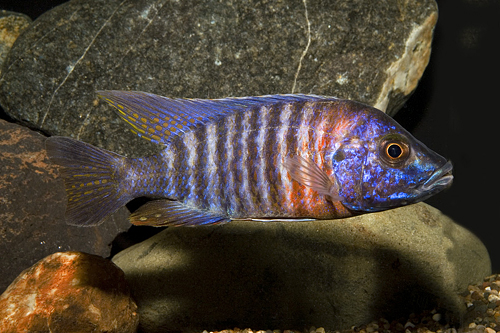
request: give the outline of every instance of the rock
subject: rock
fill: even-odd
[[[21,271],[48,255],[59,251],[76,250],[88,252],[106,257],[110,255],[112,241],[119,232],[126,231],[130,226],[127,209],[123,208],[111,216],[109,220],[97,227],[82,228],[66,225],[64,218],[66,202],[66,196],[63,182],[59,177],[57,169],[51,165],[45,151],[45,137],[27,128],[0,120],[0,254],[0,266],[2,270],[0,277],[0,293],[4,290]]]
[[[22,31],[24,31],[28,27],[32,20],[27,16],[23,14],[11,12],[10,11],[0,10],[0,76],[2,73],[2,66],[14,42],[18,37]]]
[[[138,323],[137,306],[130,297],[130,293],[122,271],[109,261],[98,256],[77,252],[65,252],[50,255],[22,273],[0,297],[0,332],[96,332],[119,333],[136,332]]]
[[[339,330],[361,325],[380,318],[395,319],[439,307],[446,318],[459,318],[466,309],[457,293],[465,291],[469,283],[480,281],[492,271],[487,250],[478,238],[431,206],[421,203],[378,213],[367,214],[342,220],[280,223],[236,222],[218,226],[191,228],[168,228],[155,236],[116,255],[113,260],[125,273],[138,306],[141,318],[139,327],[144,332],[209,330],[218,330],[233,327],[252,327],[256,329],[301,329],[321,326],[327,330]]]
[[[313,93],[357,100],[394,114],[412,93],[428,62],[433,29],[437,19],[437,6],[434,0],[377,2],[365,0],[318,2],[302,0],[284,1],[162,1],[144,0],[125,3],[121,0],[103,1],[73,0],[55,8],[37,19],[19,39],[11,50],[0,85],[0,103],[11,117],[51,134],[70,136],[116,152],[131,155],[145,155],[160,149],[124,131],[127,127],[113,112],[111,107],[97,101],[95,91],[101,89],[140,90],[173,97],[211,98],[282,93]]]

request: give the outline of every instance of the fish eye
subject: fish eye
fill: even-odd
[[[390,143],[386,148],[386,152],[389,157],[394,159],[398,158],[402,155],[403,151],[403,150],[400,144],[396,143]]]
[[[387,163],[394,167],[398,167],[404,164],[408,158],[410,154],[410,148],[407,142],[403,137],[391,135],[385,138],[381,141],[380,151],[379,154],[382,160]]]

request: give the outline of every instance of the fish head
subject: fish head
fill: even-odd
[[[342,147],[342,155],[346,156],[346,151],[352,151],[350,158],[345,159],[344,174],[339,193],[343,199],[342,203],[350,209],[361,211],[378,211],[419,202],[428,198],[450,186],[453,180],[452,171],[452,163],[427,147],[389,117],[384,114],[381,120],[377,122],[375,126],[367,126],[360,137],[364,138],[355,140],[350,139],[348,144]]]

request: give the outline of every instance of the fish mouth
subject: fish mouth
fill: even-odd
[[[440,190],[450,186],[453,180],[452,170],[453,168],[451,161],[447,161],[444,165],[433,173],[425,182],[425,183],[421,185],[420,190],[423,191],[429,191]]]

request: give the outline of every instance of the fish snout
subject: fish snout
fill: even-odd
[[[447,161],[442,167],[438,169],[419,187],[422,192],[427,192],[431,191],[434,192],[443,190],[451,185],[453,181],[453,177],[452,173],[453,167],[451,161]]]

